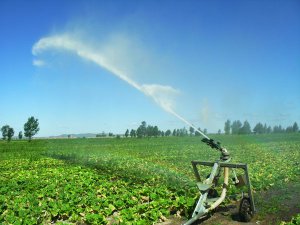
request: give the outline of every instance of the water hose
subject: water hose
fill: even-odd
[[[212,204],[208,210],[209,211],[213,210],[214,209],[221,204],[224,200],[225,199],[228,185],[229,169],[230,168],[226,167],[224,169],[224,180],[222,192],[219,198]]]

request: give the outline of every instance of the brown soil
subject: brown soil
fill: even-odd
[[[295,183],[291,183],[284,185],[280,187],[270,189],[266,191],[261,192],[254,195],[254,199],[256,206],[257,212],[251,222],[248,223],[240,222],[239,216],[238,214],[239,202],[234,202],[229,205],[225,206],[219,206],[216,211],[209,217],[202,220],[197,221],[192,225],[236,225],[240,224],[251,225],[273,225],[280,224],[280,221],[290,221],[292,217],[299,213],[300,213],[300,182]],[[180,225],[184,223],[186,219],[175,216],[171,216],[168,220],[162,223],[156,225]]]

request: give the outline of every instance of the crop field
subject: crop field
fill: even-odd
[[[200,138],[194,137],[164,137],[162,138],[146,138],[140,139],[130,138],[64,139],[49,139],[28,141],[13,141],[9,143],[0,140],[0,224],[152,224],[164,222],[170,218],[181,217],[183,222],[189,216],[199,195],[196,186],[190,160],[214,161],[219,158],[219,153],[203,144]],[[214,136],[231,152],[232,162],[248,163],[255,201],[258,212],[254,219],[262,224],[279,224],[283,221],[289,221],[300,213],[300,134],[272,134],[268,135],[242,135],[238,136],[230,135],[222,135]],[[224,204],[229,204],[240,191],[231,184],[228,195],[233,197]]]

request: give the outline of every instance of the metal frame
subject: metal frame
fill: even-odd
[[[249,177],[248,168],[247,164],[233,163],[224,162],[220,161],[215,162],[199,161],[191,161],[192,165],[200,193],[200,197],[195,208],[191,219],[187,221],[184,225],[189,225],[197,220],[206,216],[210,211],[218,206],[225,198],[228,184],[229,168],[234,169],[243,169],[245,173],[246,183],[248,190],[248,198],[249,196],[251,210],[255,213],[256,211],[254,203],[250,180]],[[215,178],[218,179],[220,171],[224,167],[224,181],[222,195],[218,198],[208,198],[208,193],[210,189],[214,186]],[[197,165],[208,166],[213,167],[209,177],[206,180],[202,181]]]

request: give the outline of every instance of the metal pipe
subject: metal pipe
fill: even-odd
[[[226,196],[227,189],[228,183],[229,172],[229,168],[225,167],[224,170],[224,180],[223,189],[220,197],[211,205],[209,209],[206,210],[209,211],[210,211],[214,209],[223,202]]]
[[[234,169],[240,168],[246,170],[247,168],[247,164],[237,163],[218,162],[219,166],[221,167],[236,168]],[[192,163],[192,164],[196,166],[197,165],[209,166],[213,166],[215,162],[211,162],[203,161],[194,160],[190,162]]]
[[[199,219],[196,215],[195,217],[193,217],[185,223],[182,225],[191,225],[192,224]]]
[[[250,199],[251,208],[254,213],[256,212],[256,209],[254,203],[252,191],[251,186],[250,180],[248,172],[248,166],[246,165],[245,173],[246,179],[246,181],[248,185],[248,195]]]

